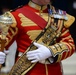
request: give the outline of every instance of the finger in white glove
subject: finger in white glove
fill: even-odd
[[[33,44],[39,49],[37,49],[32,51],[28,51],[26,54],[26,55],[29,61],[30,59],[31,63],[34,63],[39,61],[44,60],[51,56],[52,56],[52,55],[49,49],[45,46],[34,42]]]
[[[8,50],[4,50],[4,53],[7,54],[10,52]]]
[[[6,54],[2,52],[0,52],[0,64],[3,64],[5,62]]]

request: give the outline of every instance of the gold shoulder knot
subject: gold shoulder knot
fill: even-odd
[[[68,17],[68,21],[67,19],[64,23],[64,25],[67,29],[68,28],[74,23],[75,19],[75,17],[68,14],[65,15]]]

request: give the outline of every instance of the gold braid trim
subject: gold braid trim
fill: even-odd
[[[69,41],[70,43],[69,38],[71,38],[71,35],[70,35],[66,37],[61,40],[62,42],[67,39],[68,39],[68,43]]]
[[[47,47],[51,50],[53,57],[55,57],[55,56],[60,54],[68,50],[68,47],[63,43],[58,43],[52,46]]]
[[[69,56],[70,56],[72,51],[72,47],[75,48],[73,44],[72,43],[68,43],[72,46],[71,49],[68,49],[69,53],[70,51]],[[59,54],[58,57],[57,61],[55,62],[59,62],[61,59],[63,55]],[[64,57],[65,60],[66,58],[68,54],[68,53],[67,51]]]
[[[69,50],[67,51],[72,50],[72,48],[68,43],[64,42],[61,42],[67,45],[70,49],[67,49]],[[67,57],[68,52],[66,52],[66,56],[65,54],[64,59]],[[70,51],[69,55],[69,57],[71,53]]]
[[[47,64],[45,64],[46,74],[47,75],[48,75],[48,71]]]
[[[68,28],[67,30],[62,33],[61,36],[62,36],[69,32]]]
[[[59,62],[61,60],[62,56],[60,53],[58,56],[58,58],[56,62]]]
[[[64,57],[65,60],[66,58],[68,54],[68,53],[67,51]]]
[[[75,45],[71,43],[69,43],[72,47],[75,51]]]
[[[13,35],[8,34],[7,37],[10,37],[8,38],[10,39],[6,38],[6,42],[5,46],[9,45],[8,44],[13,38],[17,33],[18,32],[18,28],[16,26],[15,29],[15,33],[11,27],[10,30],[12,34]]]
[[[72,48],[68,51],[70,51],[69,56],[71,55],[73,49],[74,50],[75,50],[75,46],[71,43],[69,43],[71,47]]]
[[[72,49],[72,47],[70,46],[71,45],[65,42],[62,43],[66,44],[69,48],[71,51]]]
[[[25,75],[31,68],[33,68],[36,63],[35,63],[31,65],[28,69],[24,71],[21,75]]]

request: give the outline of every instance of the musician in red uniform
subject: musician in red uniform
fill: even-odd
[[[10,28],[6,39],[7,43],[6,41],[6,48],[7,50],[10,45],[11,45],[14,40],[16,40],[17,44],[17,58],[15,59],[18,59],[26,50],[30,45],[37,37],[40,33],[46,26],[48,22],[49,15],[49,13],[51,17],[50,21],[50,25],[52,22],[56,26],[58,30],[56,31],[60,34],[59,35],[58,37],[52,45],[48,45],[48,46],[42,44],[38,42],[36,43],[37,42],[32,43],[37,47],[37,49],[32,51],[28,51],[26,54],[27,59],[30,60],[31,63],[36,63],[36,65],[29,70],[27,71],[26,75],[63,75],[62,66],[61,61],[71,56],[74,52],[75,48],[73,38],[72,39],[71,35],[69,31],[69,28],[75,20],[76,19],[72,16],[66,13],[66,12],[59,9],[57,9],[51,5],[51,4],[50,0],[30,0],[28,4],[17,9],[13,11],[9,12],[7,12],[12,18],[13,19],[13,23]],[[0,52],[1,53],[0,56],[3,56],[1,55],[2,53]],[[60,28],[61,30],[59,33]],[[48,35],[47,37],[49,37]],[[0,60],[1,62],[1,58]],[[48,62],[47,60],[48,58]]]

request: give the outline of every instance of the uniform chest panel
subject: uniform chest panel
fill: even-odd
[[[18,16],[20,17],[21,25],[24,31],[23,31],[25,35],[28,35],[31,40],[34,40],[39,34],[42,30],[37,24],[22,14],[20,13]],[[48,14],[46,13],[42,13],[41,17],[47,21],[48,21]],[[39,13],[35,13],[38,15],[39,15]]]

